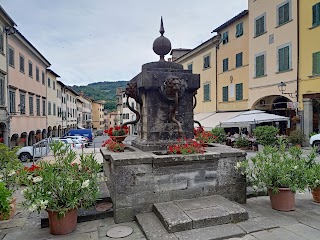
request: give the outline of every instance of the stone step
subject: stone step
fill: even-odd
[[[155,204],[153,209],[155,213],[169,233],[173,233],[183,231],[200,228],[231,223],[235,223],[247,220],[249,216],[246,210],[235,203],[230,201],[219,195],[215,195],[211,196],[193,199],[177,200],[169,202]]]
[[[136,216],[137,221],[141,229],[144,233],[145,235],[148,240],[178,240],[173,233],[168,233],[168,232],[157,216],[152,212],[150,213],[140,214]]]

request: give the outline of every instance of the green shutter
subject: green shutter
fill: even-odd
[[[229,101],[228,100],[228,86],[224,86],[226,87],[223,87],[222,91],[223,89],[223,102]]]
[[[210,101],[210,84],[205,84],[204,87],[204,101]]]
[[[236,84],[236,100],[242,100],[243,98],[243,85],[241,82],[240,84]]]
[[[318,3],[314,5],[312,9],[312,26],[315,26],[313,27],[320,25],[320,3]]]
[[[284,23],[284,6],[281,6],[278,10],[279,20],[278,25],[280,25]]]
[[[265,58],[264,60],[264,55],[259,55],[261,56],[256,57],[256,77],[259,77],[264,75],[265,73],[264,67],[265,63],[264,64]]]
[[[241,67],[243,65],[242,61],[243,57],[242,56],[242,52],[237,54],[236,55],[236,67]]]
[[[279,60],[278,58],[279,66],[279,72],[282,71],[289,70],[290,64],[289,65],[290,60],[289,51],[290,50],[289,46],[282,48],[278,50],[278,54],[279,56],[278,55]]]
[[[317,75],[320,74],[320,52],[316,52],[318,53],[313,53],[313,72],[312,70],[313,75]]]
[[[320,25],[320,2],[318,3],[317,4],[317,25]]]

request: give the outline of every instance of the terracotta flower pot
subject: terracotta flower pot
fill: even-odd
[[[76,209],[72,209],[67,212],[63,218],[58,219],[58,212],[54,212],[47,209],[49,221],[50,233],[54,235],[64,235],[69,233],[75,230],[77,226],[77,220],[78,210]]]
[[[314,202],[320,203],[320,186],[312,190],[312,194],[313,196]]]
[[[124,135],[122,136],[110,136],[111,139],[116,142],[121,143],[123,142],[121,141],[125,141],[124,140],[127,136],[128,135]]]
[[[13,197],[11,201],[10,200],[10,205],[11,209],[10,210],[10,214],[8,218],[6,220],[13,218],[15,214],[16,210],[16,197]],[[4,215],[3,217],[0,213],[0,220],[4,220]]]
[[[275,194],[273,194],[272,190],[269,189],[268,192],[270,198],[271,206],[273,209],[281,211],[291,211],[295,210],[295,195],[291,190],[290,188],[279,188],[279,193]]]

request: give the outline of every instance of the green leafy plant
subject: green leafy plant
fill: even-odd
[[[295,130],[291,131],[288,137],[289,142],[293,144],[300,144],[300,145],[304,142],[305,138],[305,136],[302,131],[297,129],[298,130]]]
[[[19,174],[18,176],[17,172],[24,168],[18,157],[16,153],[19,148],[15,148],[11,149],[4,144],[0,142],[0,181],[2,181],[5,185],[5,187],[9,189],[13,189],[18,181]]]
[[[311,190],[315,189],[319,187],[320,187],[320,163],[316,163],[311,166],[311,167],[306,170],[306,177],[308,185],[308,188]]]
[[[313,132],[309,134],[309,137],[311,137],[318,134],[319,133]]]
[[[10,207],[10,202],[12,198],[12,195],[13,191],[8,189],[5,185],[4,182],[0,182],[0,213],[3,218],[4,219],[5,219],[9,218],[10,214],[11,206]]]
[[[237,138],[234,144],[237,148],[245,148],[249,146],[250,144],[250,143],[247,138],[243,137],[238,137],[240,138]]]
[[[95,203],[99,195],[99,180],[98,173],[100,170],[100,164],[95,160],[94,155],[80,155],[80,163],[75,163],[76,153],[69,148],[65,148],[63,142],[55,142],[50,146],[54,156],[54,161],[49,162],[41,161],[38,168],[34,168],[30,176],[29,171],[25,169],[21,171],[27,171],[29,172],[21,175],[26,176],[25,182],[27,186],[22,192],[25,199],[22,205],[32,211],[39,211],[45,209],[59,213],[59,216],[63,216],[69,210],[81,207],[88,208]]]
[[[211,131],[211,132],[215,137],[216,135],[215,142],[220,143],[222,143],[226,141],[227,137],[227,136],[223,128],[217,127],[215,129],[214,127]]]
[[[255,136],[259,144],[265,146],[274,144],[276,141],[276,137],[279,130],[279,129],[273,126],[258,126],[260,127],[256,127],[253,131],[254,136]]]
[[[252,186],[254,190],[263,189],[271,189],[275,193],[279,192],[279,188],[285,187],[290,188],[294,192],[299,191],[303,191],[307,185],[307,181],[305,176],[305,172],[307,168],[306,163],[308,159],[302,156],[302,149],[295,147],[291,147],[287,153],[285,150],[286,148],[285,143],[280,140],[276,146],[266,146],[263,150],[263,152],[258,152],[256,156],[248,160],[242,162],[238,162],[235,168],[240,170],[244,174],[246,175],[248,183]]]

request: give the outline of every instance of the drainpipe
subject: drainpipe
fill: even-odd
[[[7,100],[6,109],[7,115],[6,119],[7,125],[7,134],[8,134],[5,144],[10,147],[11,147],[10,144],[11,124],[11,120],[10,111],[9,105],[10,101],[9,80],[9,67],[8,60],[9,62],[8,55],[8,36],[7,32],[5,32],[6,36],[6,44],[5,48],[6,54],[5,53],[6,63],[6,69],[7,73],[5,77],[6,81],[7,94],[6,98]]]
[[[298,104],[299,102],[299,82],[300,64],[299,66],[300,60],[300,27],[300,16],[299,12],[300,6],[300,0],[298,0],[297,3],[297,97],[296,97]],[[298,113],[299,105],[296,111],[296,115]]]

